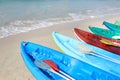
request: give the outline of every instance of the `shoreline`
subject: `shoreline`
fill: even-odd
[[[53,40],[52,36],[52,32],[55,31],[68,36],[76,39],[76,37],[74,35],[72,30],[74,27],[81,28],[81,29],[89,31],[88,27],[89,25],[99,27],[106,28],[103,24],[102,26],[102,22],[105,20],[110,22],[113,23],[115,22],[115,20],[119,19],[120,14],[116,16],[103,17],[101,18],[90,19],[79,21],[71,22],[59,24],[54,25],[49,27],[41,28],[27,32],[18,34],[17,35],[13,35],[3,38],[0,39],[0,45],[1,43],[0,49],[1,53],[0,60],[1,58],[0,62],[1,66],[0,64],[1,71],[0,69],[0,80],[35,80],[34,78],[25,65],[22,59],[22,57],[20,53],[20,42],[23,41],[28,41],[43,45],[44,46],[49,47],[51,48],[59,51],[59,50]]]
[[[37,24],[37,21],[35,25],[34,21],[32,25],[30,22],[30,24],[25,23],[24,20],[22,23],[20,20],[20,23],[18,19],[18,22],[14,24],[15,23],[12,23],[6,26],[4,24],[4,27],[1,26],[0,28],[0,32],[1,36],[0,34],[0,39],[5,38],[10,36],[19,34],[24,33],[25,33],[39,29],[52,27],[57,25],[64,24],[74,23],[87,21],[88,23],[88,20],[96,20],[94,19],[98,20],[97,19],[107,18],[113,16],[111,17],[115,16],[119,16],[120,14],[116,14],[118,15],[110,15],[100,16],[102,17],[99,16],[95,17],[97,16],[93,17],[87,17],[83,19],[80,20],[79,18],[78,20],[73,18],[74,19],[71,18],[70,20],[66,20],[60,21],[62,20],[58,21],[60,20],[56,21],[58,22],[54,21],[56,22],[52,21],[54,22],[50,21],[50,23],[48,18],[48,21],[44,20],[46,21],[42,20],[44,21]],[[13,24],[14,27],[12,27]],[[18,25],[21,24],[23,25]],[[29,19],[28,22],[29,23]]]

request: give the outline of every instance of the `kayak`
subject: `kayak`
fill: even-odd
[[[116,20],[114,24],[120,26],[120,20]]]
[[[108,69],[112,72],[110,74],[110,72],[106,70],[106,71],[99,68],[91,65],[82,61],[79,60],[67,55],[53,49],[37,44],[30,42],[23,42],[25,41],[21,42],[21,48],[20,46],[21,52],[21,54],[24,62],[29,70],[33,75],[36,79],[37,80],[67,80],[54,73],[49,70],[45,69],[42,69],[35,64],[35,61],[37,61],[50,60],[54,62],[58,65],[59,70],[63,71],[65,73],[73,78],[74,79],[67,79],[70,80],[119,80],[120,78],[119,74],[116,73],[116,76],[115,73],[113,74],[111,69]],[[44,68],[45,65],[42,65],[43,67]],[[117,66],[114,67],[117,69]],[[112,65],[107,65],[110,66]],[[67,75],[62,75],[65,76]]]
[[[87,46],[87,47],[92,49],[93,51],[98,53],[99,55],[102,54],[103,54],[112,58],[117,59],[115,60],[120,62],[120,56],[117,55],[102,49],[91,45],[89,44],[87,44],[83,42],[67,36],[61,34],[56,32],[53,32],[52,35],[55,42],[64,53],[68,55],[84,62],[96,67],[109,72],[118,76],[120,76],[120,70],[119,72],[120,68],[119,69],[120,65],[120,64],[116,64],[116,63],[110,61],[98,56],[86,54],[80,51],[78,45],[82,45]]]
[[[89,27],[90,31],[97,35],[102,36],[107,38],[116,39],[120,39],[120,37],[116,38],[114,37],[116,36],[120,36],[120,33],[117,33],[117,32],[105,29],[96,27]]]
[[[103,24],[108,28],[113,31],[120,33],[120,26],[110,23],[106,21],[104,21]]]
[[[114,53],[120,55],[120,47],[118,47],[110,46],[100,42],[101,39],[106,37],[99,36],[91,33],[87,31],[76,28],[74,28],[74,32],[76,36],[79,40],[82,40],[87,43],[98,47],[103,49]]]

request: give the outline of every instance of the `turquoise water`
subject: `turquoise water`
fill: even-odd
[[[13,35],[18,33],[25,32],[35,29],[39,28],[46,27],[56,24],[65,23],[71,21],[78,21],[87,19],[91,18],[95,18],[102,17],[110,15],[116,15],[120,14],[120,0],[0,0],[0,38],[3,38],[9,36],[9,35]]]

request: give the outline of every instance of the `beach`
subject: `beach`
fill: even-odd
[[[103,17],[99,18],[89,19],[78,21],[70,22],[66,23],[58,24],[48,27],[42,28],[27,32],[18,34],[17,35],[13,35],[3,38],[0,39],[0,49],[1,53],[0,56],[0,80],[35,80],[35,79],[29,71],[25,65],[22,58],[20,48],[20,42],[23,41],[28,41],[43,45],[44,46],[46,46],[56,50],[59,50],[55,43],[54,42],[51,34],[52,34],[53,31],[55,31],[65,35],[76,39],[76,38],[73,33],[73,30],[71,30],[75,27],[77,27],[84,30],[89,31],[88,26],[94,26],[98,27],[107,28],[101,23],[105,20],[108,21],[112,23],[116,22],[114,21],[120,19],[120,15],[116,15],[118,16],[111,16]]]

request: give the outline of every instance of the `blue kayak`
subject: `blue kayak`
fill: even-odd
[[[117,63],[110,61],[101,57],[96,56],[92,55],[86,54],[80,51],[78,46],[81,45],[87,46],[87,47],[92,49],[92,50],[100,55],[100,54],[104,54],[104,55],[116,60],[117,61],[119,61],[120,62],[120,56],[117,55],[102,49],[88,44],[79,40],[74,39],[70,37],[66,36],[56,32],[53,32],[52,34],[53,38],[56,43],[60,48],[60,49],[68,55],[72,56],[73,57],[89,64],[99,68],[103,70],[107,71],[119,77],[120,77],[120,70],[119,72],[120,68],[120,63]],[[87,48],[86,49],[87,51]]]
[[[120,26],[110,23],[111,22],[104,21],[103,24],[108,28],[113,31],[120,33]]]
[[[56,74],[51,72],[51,71],[44,69],[39,68],[34,62],[37,60],[37,61],[44,60],[50,60],[54,62],[58,65],[60,70],[74,78],[76,80],[120,80],[120,77],[111,73],[108,71],[103,70],[89,64],[82,61],[76,59],[67,55],[50,48],[37,44],[30,42],[21,42],[21,54],[24,61],[24,62],[29,70],[37,80],[66,80]],[[116,65],[115,69],[117,67]]]

